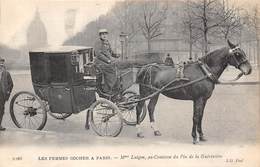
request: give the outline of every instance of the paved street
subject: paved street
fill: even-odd
[[[257,139],[260,120],[259,115],[259,85],[217,85],[215,90],[211,98],[208,102],[205,111],[203,123],[204,133],[208,140],[207,144],[225,144],[248,143],[255,143]],[[93,130],[86,131],[84,128],[86,111],[73,115],[65,120],[57,120],[48,115],[47,123],[42,132],[22,130],[18,131],[10,117],[9,110],[9,104],[7,104],[3,124],[8,130],[0,133],[1,143],[7,142],[13,144],[29,144],[33,143],[52,144],[88,144],[99,143],[136,144],[136,131],[135,127],[128,126],[124,126],[120,135],[115,139],[98,137]],[[145,139],[141,140],[141,143],[165,142],[176,143],[191,143],[192,111],[192,102],[170,99],[161,94],[156,109],[155,114],[158,125],[162,133],[162,137],[155,137],[150,127],[149,121],[147,116],[142,125],[145,135]],[[29,74],[13,72],[13,78],[15,85],[13,93],[23,90],[29,91],[33,91]],[[259,79],[257,74],[253,73],[248,80],[243,77],[243,81],[255,79]],[[226,78],[233,73],[229,71],[224,74]],[[19,135],[20,140],[16,140]]]
[[[47,123],[45,127],[42,131],[19,129],[16,128],[10,117],[8,103],[7,105],[3,125],[8,129],[4,132],[0,132],[0,162],[1,166],[7,166],[18,167],[22,166],[55,167],[76,166],[81,167],[92,166],[90,167],[111,166],[123,166],[130,167],[142,165],[152,167],[165,166],[208,167],[230,166],[235,167],[258,167],[260,162],[259,159],[259,130],[260,126],[259,101],[259,85],[217,85],[215,90],[205,109],[203,124],[204,133],[209,141],[197,145],[193,145],[191,136],[192,118],[192,102],[170,99],[164,96],[160,96],[156,109],[155,114],[158,125],[163,135],[159,137],[155,137],[150,127],[149,121],[147,116],[142,125],[145,136],[144,140],[136,137],[136,127],[124,126],[120,135],[115,138],[106,138],[97,136],[92,129],[87,131],[84,128],[86,112],[82,112],[76,115],[73,115],[64,121],[55,119],[48,115]],[[31,91],[33,92],[29,74],[19,73],[16,72],[12,74],[15,84],[13,93],[23,90]],[[241,78],[241,82],[254,81],[259,81],[258,74],[254,73],[246,78]],[[234,72],[228,70],[223,78],[228,79],[233,78]],[[64,158],[68,160],[49,160],[47,159]],[[78,160],[83,157],[87,160]],[[190,158],[191,155],[198,158]],[[93,160],[88,160],[94,156]],[[172,157],[169,159],[164,157]]]

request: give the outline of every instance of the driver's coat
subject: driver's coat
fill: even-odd
[[[112,50],[110,44],[107,40],[103,40],[99,39],[95,44],[95,48],[94,46],[95,52],[95,64],[101,69],[104,76],[105,86],[106,91],[111,91],[112,89],[115,85],[117,80],[116,71],[115,67],[109,63],[110,60],[110,62],[114,60],[114,58],[117,58],[117,56]]]

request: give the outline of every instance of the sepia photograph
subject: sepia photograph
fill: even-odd
[[[0,167],[59,167],[76,166],[81,167],[92,166],[133,167],[137,166],[216,167],[260,167],[260,161],[260,33],[260,5],[259,0],[89,0],[0,0]]]

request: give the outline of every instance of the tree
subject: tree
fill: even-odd
[[[260,64],[260,15],[258,7],[258,5],[257,5],[253,8],[252,12],[253,11],[251,15],[249,13],[248,16],[248,21],[249,25],[252,30],[253,33],[255,37],[255,39],[257,43],[257,53],[256,51],[257,59],[257,64],[259,68]]]
[[[136,15],[137,5],[138,5],[136,1],[130,0],[124,0],[126,1],[118,2],[116,4],[112,11],[114,14],[119,23],[119,26],[120,32],[123,32],[128,34],[128,38],[131,39],[135,36],[140,29],[137,22],[136,21],[138,17],[137,13]]]
[[[226,8],[224,3],[219,0],[190,0],[186,2],[189,7],[189,11],[191,17],[190,19],[192,26],[193,24],[192,30],[196,30],[195,31],[200,33],[201,34],[196,36],[200,38],[196,42],[200,42],[202,46],[204,55],[206,55],[207,54],[209,50],[208,46],[210,37],[214,37],[217,34],[219,34],[219,30],[220,28],[222,34],[224,34],[224,38],[228,38],[231,31],[234,27],[238,27],[239,19],[237,19],[237,16],[233,8]]]
[[[153,39],[161,35],[162,35],[162,29],[161,31],[163,21],[166,19],[167,15],[168,5],[167,1],[162,1],[155,0],[151,1],[143,1],[138,3],[140,4],[139,11],[138,23],[142,31],[143,36],[144,36],[147,41],[147,45],[148,53],[150,53],[152,48],[151,47],[151,43],[152,39]]]
[[[110,15],[106,14],[108,15],[102,15],[96,20],[92,21],[87,24],[83,30],[84,31],[79,32],[65,41],[63,44],[66,45],[75,45],[90,46],[94,46],[95,41],[98,39],[98,30],[102,28],[104,28],[108,29],[111,39],[112,42],[116,40],[115,37],[115,36],[117,37],[118,36],[117,31],[119,31],[115,28],[116,23],[113,22],[116,22],[112,19],[115,19]]]
[[[219,26],[219,30],[220,34],[224,37],[225,41],[232,36],[240,35],[243,25],[242,19],[239,13],[241,9],[237,8],[232,5],[233,6],[228,5],[228,0],[223,0],[223,2],[221,10],[222,15],[220,15],[220,19],[224,20],[221,22]]]
[[[195,27],[195,22],[192,20],[194,19],[191,13],[191,9],[190,2],[189,0],[185,0],[187,1],[181,7],[184,9],[182,15],[182,19],[183,29],[182,31],[184,35],[183,35],[185,39],[189,44],[189,59],[192,60],[193,46],[197,41],[197,40],[201,38],[201,33],[199,33]]]
[[[138,8],[138,4],[137,1],[129,0],[124,0],[126,1],[118,2],[117,2],[112,11],[115,17],[118,22],[119,27],[118,28],[119,32],[122,32],[128,35],[125,41],[125,55],[127,58],[128,54],[128,44],[136,35],[140,30],[140,28],[137,22],[136,21],[138,18],[137,12],[136,12]]]

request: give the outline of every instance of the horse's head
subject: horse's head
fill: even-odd
[[[237,45],[232,44],[229,40],[227,41],[230,48],[229,51],[229,59],[228,63],[233,66],[240,70],[244,75],[249,75],[251,73],[252,69],[251,65],[250,64],[244,51]]]

